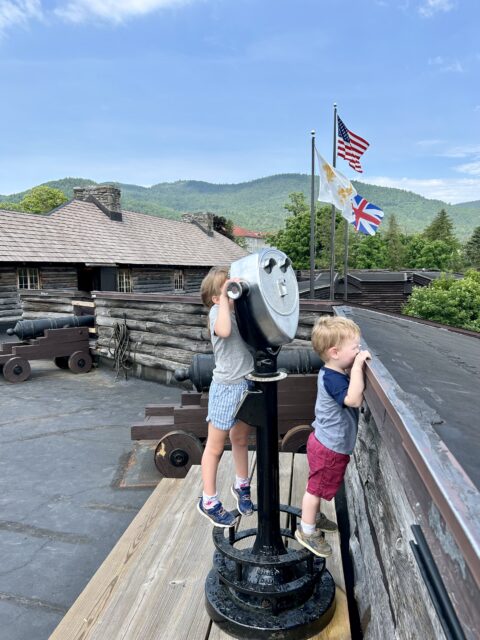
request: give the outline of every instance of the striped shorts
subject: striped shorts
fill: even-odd
[[[209,391],[207,422],[211,422],[214,427],[220,430],[230,430],[238,421],[235,414],[238,405],[242,397],[249,387],[248,381],[244,380],[239,383],[233,384],[225,384],[217,383],[212,381]]]

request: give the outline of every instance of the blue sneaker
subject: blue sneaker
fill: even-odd
[[[254,511],[250,493],[250,487],[249,485],[245,487],[237,489],[233,484],[231,490],[231,491],[237,502],[237,508],[241,515],[246,516],[252,515]]]
[[[230,512],[225,510],[220,501],[211,509],[206,509],[203,504],[203,499],[201,496],[197,504],[197,508],[200,513],[208,519],[216,526],[226,528],[232,527],[236,521],[236,517]]]

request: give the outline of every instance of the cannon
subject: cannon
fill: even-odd
[[[29,360],[52,359],[60,369],[69,369],[75,373],[85,373],[91,370],[92,360],[89,350],[89,328],[94,326],[94,316],[68,316],[60,318],[49,318],[34,320],[21,320],[12,328],[7,330],[7,334],[17,336],[21,342],[8,342],[0,344],[0,368],[5,379],[12,383],[18,383],[27,380],[31,372]]]
[[[93,327],[95,320],[94,316],[88,315],[82,316],[68,316],[57,318],[46,318],[34,320],[19,320],[14,327],[7,329],[7,335],[15,335],[21,340],[32,339],[43,335],[47,329],[55,329],[73,327]]]
[[[323,363],[319,356],[312,349],[301,348],[281,351],[277,358],[277,368],[280,370],[290,374],[309,374],[318,372]],[[181,381],[190,380],[196,389],[200,392],[208,390],[212,379],[212,374],[214,366],[214,359],[212,354],[196,354],[189,368],[180,368],[175,371],[174,376],[177,381]]]
[[[214,364],[213,354],[195,354],[190,367],[176,369],[174,376],[179,381],[190,380],[197,391],[185,391],[181,395],[179,404],[150,404],[145,407],[145,419],[131,426],[131,440],[153,440],[157,442],[154,454],[154,464],[163,477],[185,477],[192,464],[200,464],[207,435],[207,416],[208,392]],[[304,348],[290,348],[281,351],[278,357],[279,369],[290,374],[278,382],[278,446],[281,451],[295,453],[305,453],[307,440],[312,430],[311,425],[313,420],[317,386],[317,373],[323,362],[313,350]],[[251,448],[255,448],[255,439],[253,435],[250,444]],[[231,445],[227,439],[227,449]]]

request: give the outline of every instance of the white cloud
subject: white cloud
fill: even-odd
[[[366,178],[362,176],[361,181],[370,184],[387,187],[407,190],[421,195],[429,199],[437,199],[452,204],[477,200],[480,200],[480,178],[469,178],[447,179],[438,178],[432,179],[392,178],[384,176],[373,176]]]
[[[447,150],[440,154],[442,157],[459,158],[465,158],[473,155],[480,154],[480,145],[464,145],[460,147],[453,147]]]
[[[450,0],[426,0],[418,9],[419,13],[424,17],[430,18],[434,15],[439,12],[448,12],[454,8],[455,3]]]
[[[24,25],[33,18],[41,19],[42,15],[42,8],[40,0],[0,0],[0,34],[1,34],[13,26],[20,25]]]
[[[119,23],[128,17],[142,16],[157,10],[178,6],[182,6],[187,4],[193,0],[70,0],[63,6],[58,6],[55,10],[55,14],[64,19],[71,22],[78,23],[85,22],[92,18],[99,18],[105,21]]]
[[[429,58],[428,63],[431,66],[435,66],[439,68],[443,72],[449,72],[462,73],[464,72],[464,68],[462,64],[459,60],[447,60],[441,56],[437,56],[433,58]]]
[[[463,73],[464,71],[463,65],[457,60],[456,60],[449,63],[442,68],[443,71],[448,71],[458,73]]]
[[[456,167],[455,170],[461,173],[464,173],[475,176],[480,176],[480,159],[479,159],[472,162],[463,164]]]
[[[435,146],[444,143],[444,141],[440,139],[428,139],[424,140],[420,140],[416,142],[416,145],[423,148],[427,148]]]

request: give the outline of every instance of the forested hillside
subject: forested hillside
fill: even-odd
[[[182,212],[208,210],[231,219],[240,226],[260,231],[274,231],[283,227],[287,212],[284,208],[291,192],[303,192],[309,202],[310,196],[310,176],[301,174],[280,174],[238,184],[214,184],[196,181],[179,181],[171,183],[160,183],[149,188],[129,184],[115,183],[122,191],[122,208],[178,219]],[[480,222],[480,201],[451,205],[438,200],[430,200],[406,190],[381,187],[353,181],[354,186],[360,194],[384,210],[387,215],[395,214],[401,230],[410,233],[423,230],[442,208],[448,212],[454,224],[455,233],[462,240],[466,239]],[[45,183],[49,186],[61,189],[69,199],[73,197],[73,186],[82,186],[95,183],[89,179],[67,178]],[[0,196],[0,202],[10,201],[18,202],[25,196],[25,192],[7,196]]]

